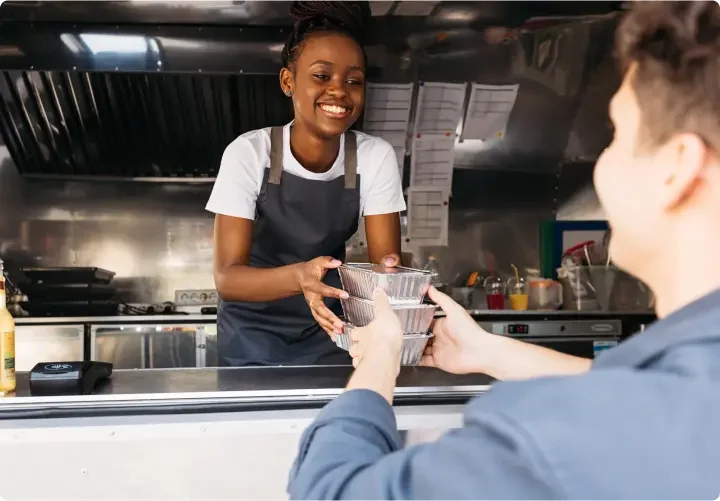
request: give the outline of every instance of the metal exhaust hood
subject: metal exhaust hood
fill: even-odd
[[[19,2],[5,1],[0,8],[0,132],[22,176],[165,181],[170,179],[197,182],[214,179],[224,147],[241,133],[257,128],[285,123],[291,119],[291,106],[279,90],[280,51],[289,31],[288,2]],[[488,51],[504,54],[505,46],[492,47],[482,42],[483,30],[493,26],[521,26],[537,16],[544,16],[543,26],[618,12],[619,2],[370,2],[374,15],[369,52],[374,55],[369,73],[370,81],[411,82],[423,79],[474,81]],[[526,141],[525,149],[550,158],[562,158],[573,120],[557,125],[558,141]],[[567,92],[580,95],[587,79],[577,74],[577,87]],[[569,94],[567,104],[576,108],[581,99]],[[543,151],[547,144],[563,143],[558,151]],[[456,57],[467,53],[470,59],[459,62]],[[584,144],[583,138],[575,138],[575,144]]]

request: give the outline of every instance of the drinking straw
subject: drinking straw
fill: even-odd
[[[589,268],[592,268],[592,265],[588,249],[588,245],[586,244],[583,248],[586,257],[587,263]]]

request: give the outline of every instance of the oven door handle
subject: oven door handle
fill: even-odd
[[[614,336],[555,336],[551,337],[537,336],[509,336],[515,339],[528,342],[579,342],[602,341],[619,341],[620,337],[618,334]]]

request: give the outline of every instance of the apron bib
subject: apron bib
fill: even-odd
[[[256,213],[249,265],[260,268],[278,267],[307,261],[325,255],[344,261],[346,243],[358,229],[360,204],[356,136],[353,131],[344,133],[344,175],[329,181],[309,180],[283,171],[283,127],[273,127],[271,131],[270,168],[265,170],[261,188],[256,205]],[[221,301],[218,312],[218,357],[221,366],[290,365],[351,365],[351,359],[346,351],[339,349],[314,318],[302,294],[264,303]],[[333,287],[342,288],[337,270],[328,270],[323,282]],[[325,304],[338,316],[343,315],[339,299],[325,297]]]

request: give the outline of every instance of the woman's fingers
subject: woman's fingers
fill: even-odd
[[[313,316],[320,326],[334,338],[333,333],[338,333],[342,331],[343,325],[342,323],[323,302],[322,297],[318,296],[309,297],[311,298],[306,297],[310,309]]]
[[[315,280],[307,283],[302,287],[305,292],[310,292],[318,294],[324,297],[340,298],[345,299],[349,297],[348,293],[347,293],[341,289],[334,288],[329,286],[325,284],[319,280]]]
[[[317,299],[311,302],[310,306],[316,316],[320,318],[323,322],[328,325],[337,332],[341,332],[343,328],[343,322],[325,305],[321,299]]]
[[[327,326],[328,328],[337,332],[342,332],[343,324],[341,320],[331,311],[325,306],[321,306],[316,308],[312,308],[318,318],[319,317],[323,324]]]
[[[314,311],[312,311],[313,316],[320,326],[330,337],[334,339],[334,335],[337,331],[333,325],[328,321],[324,318],[320,316]]]
[[[326,269],[333,269],[339,267],[342,263],[341,261],[332,257],[328,256],[322,256],[315,259],[314,262],[319,266]]]
[[[399,265],[400,263],[400,256],[396,254],[388,254],[381,259],[380,264],[387,267],[395,267]]]

